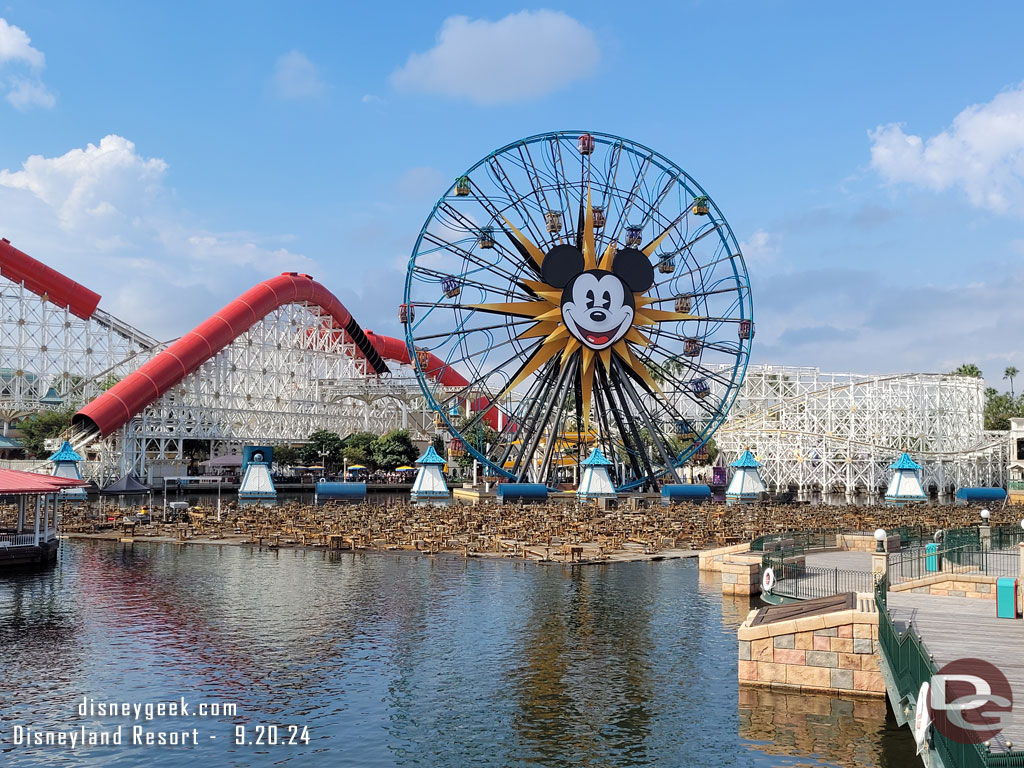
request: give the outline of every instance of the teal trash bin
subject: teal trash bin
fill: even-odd
[[[1010,577],[1002,577],[997,579],[997,617],[1013,619],[1017,618],[1018,614],[1018,597],[1017,580]]]
[[[926,572],[939,572],[938,554],[937,556],[938,544],[936,543],[930,543],[925,546],[926,558]]]

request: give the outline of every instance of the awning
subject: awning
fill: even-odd
[[[53,493],[65,489],[84,486],[89,484],[85,481],[10,469],[0,469],[0,495],[32,495]]]
[[[129,473],[110,485],[102,489],[100,493],[106,495],[131,495],[142,494],[151,492],[151,489],[143,484],[133,475]]]

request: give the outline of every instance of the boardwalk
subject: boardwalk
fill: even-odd
[[[935,663],[938,668],[955,659],[966,658],[979,658],[990,662],[1003,671],[1010,683],[1015,704],[1024,700],[1024,620],[996,619],[995,601],[920,594],[890,593],[888,597],[888,607],[897,631],[905,630],[906,622],[912,621],[915,629],[922,637],[927,650],[933,654]],[[1024,744],[1024,717],[1018,716],[1013,724],[993,741],[993,751],[1006,749],[1006,741],[1018,746]],[[1020,711],[1018,703],[1014,708],[1014,714]]]

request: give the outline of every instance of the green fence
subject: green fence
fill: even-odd
[[[1020,572],[1020,560],[1018,551],[997,551],[983,548],[977,544],[956,547],[944,546],[932,554],[920,549],[889,553],[888,560],[889,585],[894,585],[942,573],[980,574],[996,577],[1017,577]]]
[[[916,633],[912,623],[908,622],[896,628],[887,609],[888,577],[882,577],[875,587],[875,598],[879,616],[878,636],[880,648],[897,689],[900,700],[897,706],[915,703],[922,684],[930,680],[938,670],[920,636]],[[1024,751],[990,753],[985,746],[977,744],[964,744],[951,740],[933,728],[933,746],[947,768],[1024,768]]]
[[[765,568],[771,567],[777,580],[771,594],[783,597],[801,600],[832,596],[848,592],[870,593],[874,584],[874,578],[871,572],[836,568],[807,566],[802,563],[787,563],[783,556],[766,553],[762,565],[762,578]]]

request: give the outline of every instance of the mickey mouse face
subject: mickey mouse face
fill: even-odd
[[[584,270],[584,255],[571,245],[557,245],[547,253],[542,265],[542,277],[547,284],[563,289],[561,300],[561,316],[570,334],[592,350],[598,351],[609,347],[626,335],[633,321],[635,312],[634,292],[648,291],[654,281],[653,265],[643,253],[633,248],[619,250],[613,259],[611,272],[600,269]]]

